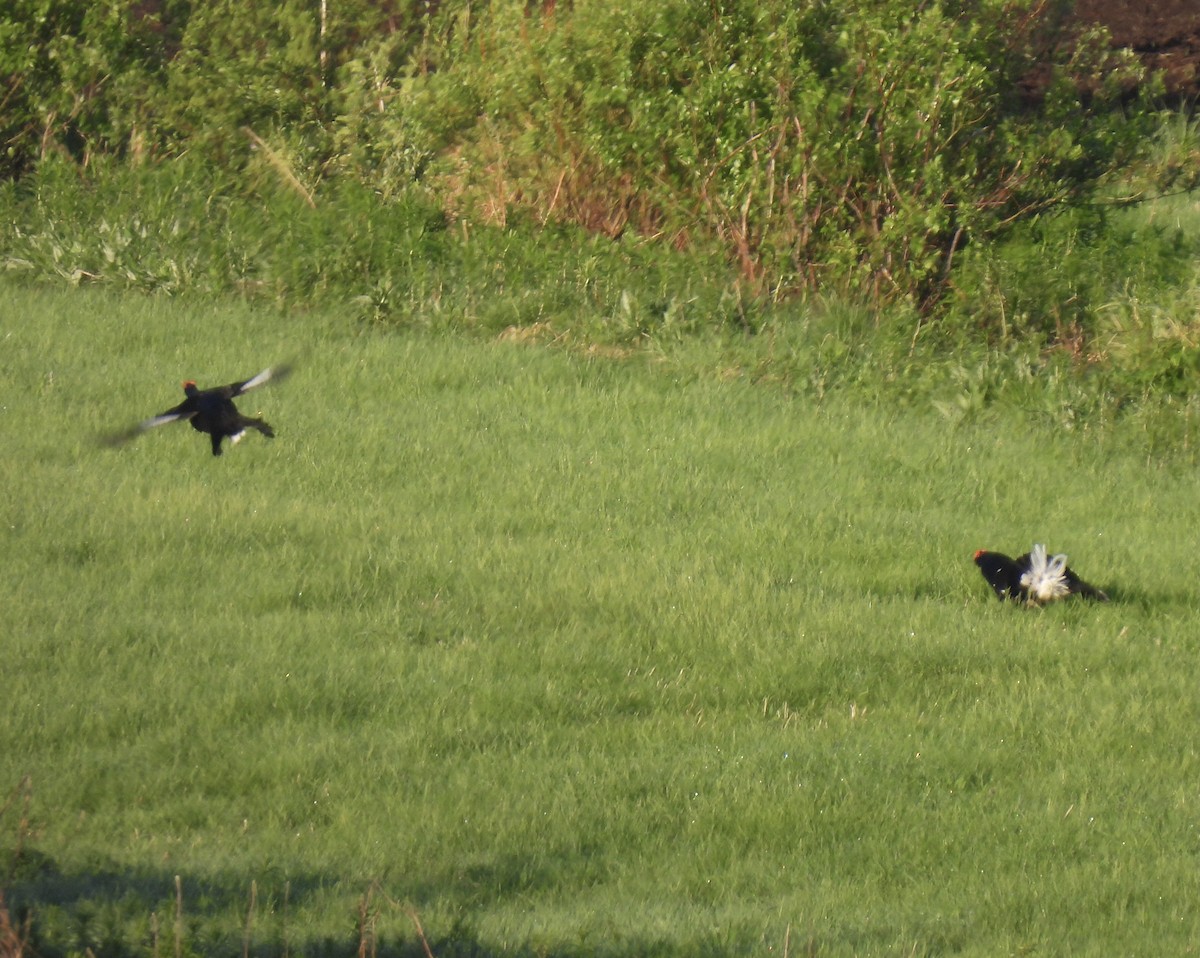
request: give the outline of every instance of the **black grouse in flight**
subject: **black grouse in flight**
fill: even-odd
[[[148,430],[177,421],[186,420],[196,430],[210,435],[213,456],[222,455],[222,441],[228,437],[235,444],[247,429],[255,429],[267,438],[273,438],[275,434],[271,426],[262,419],[245,416],[238,411],[232,399],[269,381],[281,379],[291,371],[288,366],[264,369],[253,378],[223,386],[201,390],[193,380],[182,384],[187,397],[183,402],[110,439],[110,444],[116,445],[130,440]]]
[[[1044,545],[1036,544],[1031,551],[1014,560],[1001,553],[979,550],[974,554],[974,561],[993,590],[1001,600],[1010,599],[1029,605],[1042,605],[1072,595],[1100,601],[1108,601],[1108,595],[1080,579],[1066,564],[1067,556],[1063,554],[1048,556]]]

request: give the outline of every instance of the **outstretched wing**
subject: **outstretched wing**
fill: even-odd
[[[282,365],[275,367],[268,367],[253,377],[244,381],[233,383],[224,388],[231,398],[263,385],[272,380],[277,381],[281,380],[290,374],[292,367],[288,365]]]
[[[141,422],[127,429],[101,437],[102,444],[111,447],[121,446],[131,441],[149,430],[175,422],[188,420],[195,414],[195,410],[185,408],[190,404],[186,402],[180,405]]]

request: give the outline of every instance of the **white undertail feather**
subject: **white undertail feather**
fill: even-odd
[[[1044,544],[1034,544],[1030,554],[1030,569],[1020,578],[1020,585],[1027,591],[1031,602],[1044,603],[1067,596],[1071,591],[1064,576],[1067,560],[1066,554],[1058,554],[1048,558]]]

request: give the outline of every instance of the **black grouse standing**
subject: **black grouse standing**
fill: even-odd
[[[233,402],[234,398],[273,379],[278,381],[290,372],[289,366],[266,369],[250,379],[204,390],[199,389],[193,380],[182,384],[187,398],[176,406],[163,412],[112,438],[109,443],[117,444],[127,441],[150,429],[181,420],[187,420],[195,430],[209,434],[214,457],[222,454],[222,441],[227,438],[236,443],[247,429],[255,429],[267,438],[273,438],[275,434],[271,426],[263,420],[241,414]]]
[[[974,561],[993,590],[1001,600],[1010,599],[1029,605],[1041,605],[1073,594],[1099,601],[1108,601],[1108,595],[1080,579],[1066,564],[1067,556],[1063,554],[1048,556],[1044,545],[1036,544],[1031,551],[1014,560],[1001,553],[979,550],[974,554]]]

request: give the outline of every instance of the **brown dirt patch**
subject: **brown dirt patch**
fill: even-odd
[[[1200,97],[1200,0],[1076,0],[1075,16],[1081,21],[1100,24],[1108,28],[1114,45],[1131,49],[1152,69],[1164,71],[1168,91],[1175,96]]]

